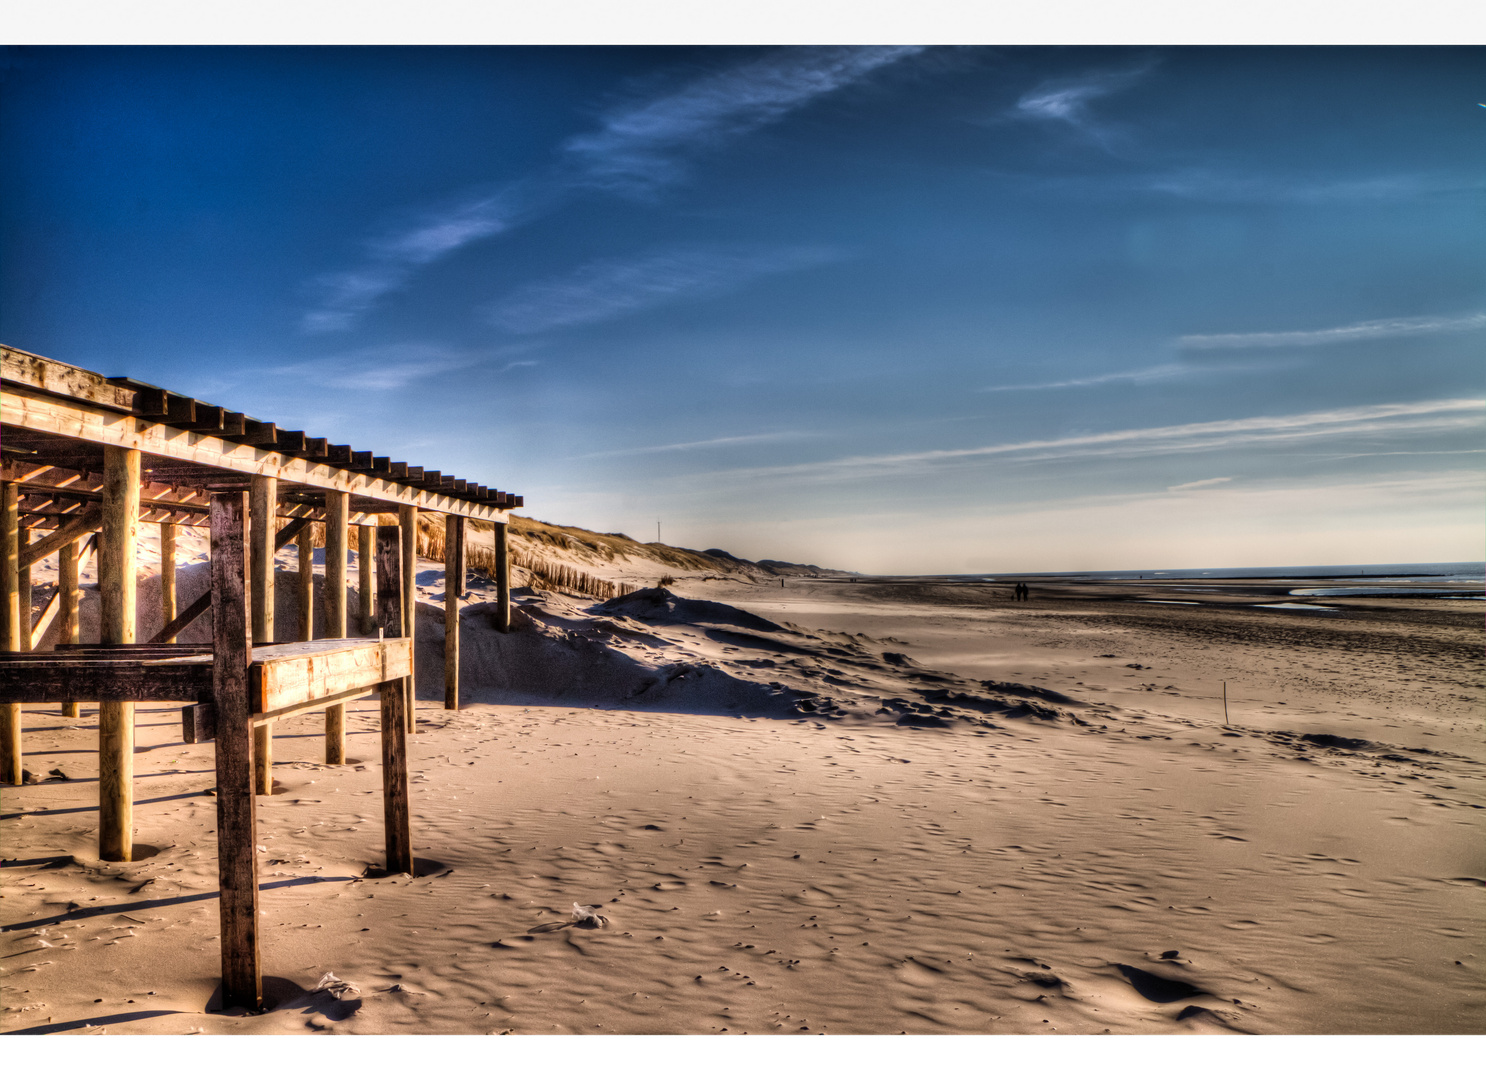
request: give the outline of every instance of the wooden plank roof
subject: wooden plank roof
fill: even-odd
[[[400,506],[503,522],[511,509],[523,506],[522,497],[312,436],[125,377],[109,377],[0,344],[0,418],[3,479],[20,482],[27,497],[26,513],[43,517],[66,516],[98,500],[104,445],[125,446],[142,452],[142,509],[147,518],[191,524],[205,511],[211,491],[243,489],[254,474],[277,477],[280,503],[299,504],[314,515],[327,491],[348,492],[353,515],[393,512]]]

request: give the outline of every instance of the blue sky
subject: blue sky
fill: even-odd
[[[534,516],[653,539],[658,518],[667,542],[879,572],[959,572],[1480,559],[1486,320],[1486,53],[1481,48],[939,47],[859,48],[26,48],[5,50],[0,91],[0,341],[81,366],[155,382],[295,428],[523,494]]]

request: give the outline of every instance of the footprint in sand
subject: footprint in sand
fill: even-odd
[[[678,881],[662,881],[656,883],[652,888],[657,891],[669,891],[681,889],[686,887],[686,883]]]

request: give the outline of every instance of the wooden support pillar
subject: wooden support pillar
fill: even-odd
[[[460,630],[460,598],[465,588],[466,571],[465,558],[465,518],[457,515],[445,515],[445,658],[444,669],[446,710],[459,710]]]
[[[19,566],[18,577],[18,603],[20,614],[18,651],[29,652],[33,649],[35,643],[33,637],[33,593],[31,564]],[[31,529],[18,529],[17,538],[19,546],[23,550],[31,543]]]
[[[0,570],[0,595],[0,646],[7,652],[20,651],[21,631],[19,584],[19,484],[6,482],[0,488],[0,556],[4,557]],[[23,771],[21,753],[21,706],[18,702],[0,705],[0,757],[0,782],[18,786],[22,781]]]
[[[79,582],[81,557],[79,541],[73,541],[64,546],[59,553],[59,622],[58,644],[76,644],[80,642],[80,630],[79,609],[81,593]],[[79,717],[79,704],[74,701],[62,702],[61,710],[64,717],[75,718]]]
[[[261,1008],[262,990],[259,955],[256,829],[253,789],[253,737],[248,692],[248,670],[251,659],[251,628],[248,610],[249,582],[245,532],[248,522],[247,492],[213,494],[210,509],[211,586],[213,625],[213,689],[217,799],[219,894],[224,1007]]]
[[[298,548],[298,577],[296,583],[296,590],[299,603],[299,625],[297,629],[297,640],[310,641],[314,639],[313,567],[313,541],[314,525],[308,525],[299,535],[297,540]]]
[[[325,620],[324,638],[343,638],[347,636],[347,591],[346,587],[349,499],[348,493],[326,491],[325,496],[326,522],[324,594]],[[325,759],[327,764],[338,765],[345,763],[344,705],[331,705],[325,711]]]
[[[133,644],[136,639],[136,562],[140,501],[140,451],[106,445],[104,449],[104,484],[102,494],[102,518],[98,555],[100,602],[100,644]],[[108,700],[99,702],[99,856],[103,861],[131,861],[134,730],[134,702]]]
[[[274,554],[277,525],[277,478],[256,476],[249,481],[249,598],[252,641],[268,644],[275,640]],[[272,723],[254,727],[254,793],[260,795],[272,795]]]
[[[177,617],[176,558],[176,525],[171,522],[161,522],[160,527],[160,596],[162,620],[162,626],[167,626]],[[166,639],[166,643],[175,643],[176,637],[172,635]]]
[[[399,509],[399,527],[401,531],[401,579],[399,583],[404,636],[415,639],[416,617],[416,580],[418,525],[418,509],[413,506],[401,505]],[[410,670],[407,682],[407,703],[405,708],[407,731],[413,734],[416,730],[416,658],[410,655]]]
[[[377,627],[375,596],[375,526],[358,526],[358,588],[360,599],[360,636],[375,636]]]
[[[495,522],[494,527],[495,573],[497,594],[495,620],[496,629],[503,633],[510,631],[510,579],[508,526],[506,522]]]
[[[410,696],[405,685],[410,679],[387,681],[380,686],[386,868],[389,873],[413,873],[408,777],[406,704]],[[397,526],[378,526],[376,532],[377,601],[378,621],[385,637],[403,636],[403,544]]]

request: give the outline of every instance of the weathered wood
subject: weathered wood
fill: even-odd
[[[459,677],[460,663],[460,600],[465,584],[465,537],[464,518],[449,514],[445,519],[445,651],[444,658],[445,710],[458,710],[460,697]]]
[[[252,638],[254,642],[273,642],[275,638],[274,611],[274,561],[277,520],[277,481],[274,477],[254,476],[249,484],[249,586]],[[254,727],[254,790],[257,795],[272,795],[272,726]]]
[[[80,582],[80,571],[83,555],[76,540],[63,547],[59,556],[59,580],[60,624],[57,642],[59,649],[80,642],[80,629],[79,608],[81,595]],[[62,716],[76,719],[80,714],[78,701],[74,699],[64,699],[61,704]],[[90,536],[87,547],[95,546],[96,540]]]
[[[494,525],[494,550],[496,597],[495,628],[502,633],[509,632],[511,603],[508,526],[505,522],[499,522]]]
[[[324,637],[329,638],[345,638],[347,631],[347,590],[346,586],[349,496],[341,492],[327,492],[325,496],[325,573],[323,591],[325,610]],[[337,766],[345,763],[345,711],[343,705],[333,705],[325,711],[325,762]]]
[[[312,541],[313,531],[311,527],[300,533],[297,540],[298,548],[298,576],[296,582],[296,592],[299,603],[299,623],[296,636],[299,641],[313,640],[314,613],[313,592],[314,570],[313,554],[314,550]]]
[[[162,627],[167,627],[175,620],[177,613],[176,562],[176,525],[170,522],[161,522],[160,527],[160,595],[162,622]],[[173,643],[175,635],[171,635],[164,640],[168,643]]]
[[[376,627],[375,604],[375,526],[361,524],[358,528],[358,582],[360,626],[358,631],[364,636],[375,635]]]
[[[248,512],[246,492],[213,495],[211,507],[211,588],[213,619],[212,697],[216,718],[215,740],[223,1005],[259,1009],[262,1001],[259,942],[255,811],[253,793],[253,744],[249,705],[248,668],[252,653],[248,612],[248,561],[245,546]]]
[[[309,700],[334,696],[357,688],[369,690],[387,680],[404,677],[410,669],[411,651],[405,639],[342,638],[306,643],[291,643],[255,649],[249,706],[253,713],[268,713]]]
[[[206,661],[193,664],[158,661],[83,659],[70,661],[30,659],[56,654],[23,654],[26,660],[0,659],[0,702],[31,703],[74,701],[97,701],[114,705],[145,701],[191,701],[210,691],[210,679]],[[132,740],[127,740],[126,753],[132,751]],[[128,753],[124,761],[132,761],[132,753]],[[125,741],[122,735],[115,735],[118,740]]]
[[[344,692],[327,698],[315,699],[266,714],[255,714],[251,717],[255,730],[271,725],[276,721],[309,712],[322,711],[331,704],[344,704],[379,692],[379,686]],[[186,706],[182,708],[183,732],[183,742],[210,742],[215,736],[215,711],[213,703],[208,701]]]
[[[68,544],[98,530],[101,524],[102,512],[101,506],[91,508],[78,517],[67,522],[36,542],[27,546],[20,554],[20,565],[24,568],[46,558]]]
[[[19,521],[19,484],[7,482],[0,486],[0,619],[0,647],[6,652],[18,652],[20,640],[19,554],[20,550]],[[23,777],[21,711],[19,703],[6,701],[0,709],[0,783],[19,785]]]
[[[0,346],[0,376],[8,381],[31,386],[49,393],[88,402],[119,411],[129,411],[134,408],[135,392],[113,384],[104,376],[6,346]]]
[[[416,507],[403,506],[399,508],[400,547],[401,553],[399,590],[401,594],[402,636],[416,638],[416,582],[418,523],[418,511]],[[405,717],[409,734],[416,732],[416,664],[406,683],[407,702],[405,709]]]
[[[140,451],[108,445],[104,452],[104,481],[99,550],[100,644],[127,644],[136,641],[136,561],[140,489]],[[131,861],[134,727],[134,705],[130,694],[110,690],[99,696],[99,856],[103,861]],[[49,694],[45,700],[91,700],[90,695],[73,691],[59,695]]]
[[[386,853],[386,866],[389,873],[411,873],[413,869],[407,759],[407,706],[410,696],[407,684],[411,682],[413,641],[411,636],[397,638],[404,626],[403,611],[402,528],[393,526],[379,526],[377,530],[377,608],[379,625],[386,641],[400,640],[407,652],[409,675],[403,679],[389,679],[380,686]]]
[[[425,491],[407,482],[409,478],[390,479],[320,463],[284,452],[282,437],[273,452],[214,435],[185,431],[165,423],[118,413],[88,402],[56,399],[25,386],[7,385],[0,399],[0,425],[117,446],[241,474],[274,476],[283,484],[321,488],[379,500],[387,504],[412,505],[433,512],[454,513],[489,521],[505,520],[505,513],[496,507],[436,491]],[[303,439],[305,454],[325,446],[327,440]]]

